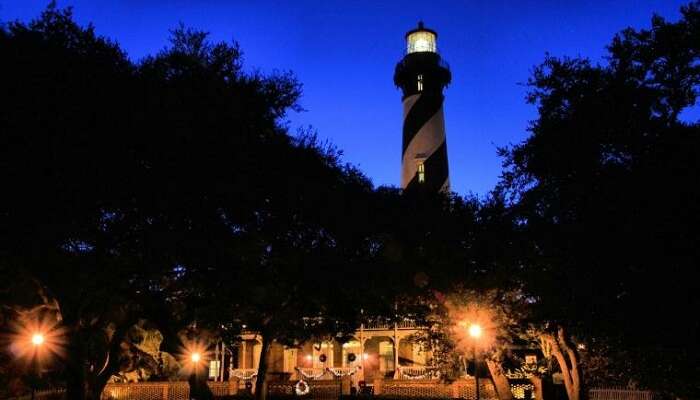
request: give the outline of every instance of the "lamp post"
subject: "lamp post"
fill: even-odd
[[[477,340],[481,337],[482,333],[482,329],[480,325],[476,324],[471,324],[468,330],[470,335],[474,341],[473,352],[474,350],[474,368],[475,384],[475,388],[476,400],[479,400],[480,395],[479,384],[478,370],[477,357]]]
[[[31,399],[33,400],[35,399],[36,387],[38,382],[41,378],[41,368],[39,364],[39,352],[45,341],[44,335],[38,332],[37,332],[32,335],[31,339],[31,343],[33,347],[34,353],[34,357],[36,364],[36,381],[32,382]]]
[[[191,363],[192,361],[193,375],[193,382],[194,384],[192,388],[192,391],[198,392],[198,370],[199,364],[201,360],[201,355],[200,353],[195,351],[196,352],[191,353],[190,357]]]

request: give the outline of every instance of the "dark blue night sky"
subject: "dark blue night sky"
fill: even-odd
[[[93,22],[98,33],[117,40],[134,60],[159,50],[166,44],[169,29],[181,22],[191,27],[208,31],[215,40],[238,40],[245,53],[247,66],[270,72],[274,70],[293,70],[305,87],[301,105],[308,111],[289,115],[290,130],[310,125],[344,151],[344,159],[359,166],[377,184],[399,185],[402,111],[399,91],[393,85],[392,77],[395,64],[404,54],[404,32],[414,27],[419,19],[439,33],[438,50],[451,65],[454,80],[446,91],[445,114],[452,189],[462,195],[471,192],[481,195],[487,193],[497,181],[501,166],[495,148],[523,140],[529,120],[535,118],[535,109],[524,101],[526,88],[522,86],[534,65],[542,61],[545,51],[554,55],[587,56],[599,62],[614,33],[626,27],[648,27],[653,11],[673,21],[679,17],[680,0],[611,0],[607,1],[517,0],[408,1],[394,2],[368,1],[323,1],[135,0],[131,1],[63,0],[58,6],[73,6],[76,19],[82,23]],[[38,15],[48,0],[0,0],[0,20],[28,20]]]

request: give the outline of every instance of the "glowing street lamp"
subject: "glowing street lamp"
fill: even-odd
[[[479,381],[478,374],[477,351],[477,342],[482,335],[482,327],[478,324],[471,324],[468,329],[468,333],[474,340],[474,364],[475,384],[475,388],[476,400],[479,400]]]
[[[44,344],[45,340],[44,335],[40,333],[36,332],[31,336],[31,343],[37,353],[40,347]],[[31,386],[32,386],[31,395],[31,400],[35,400],[36,386],[36,382],[33,382]],[[37,363],[37,379],[41,379],[41,368]]]
[[[181,363],[189,370],[195,370],[202,365],[206,365],[209,359],[209,355],[207,351],[207,347],[205,343],[197,340],[191,340],[193,341],[184,342],[180,354]]]
[[[194,387],[198,387],[198,373],[199,365],[202,360],[202,353],[198,350],[194,349],[190,351],[189,360],[191,363],[191,369],[192,371],[191,378],[194,384]],[[199,347],[194,347],[197,348]]]
[[[40,383],[43,371],[53,356],[63,358],[65,338],[64,331],[55,315],[46,314],[40,318],[35,316],[24,316],[13,322],[13,332],[11,336],[10,350],[17,359],[26,362],[31,376],[32,399],[34,398],[37,387]]]

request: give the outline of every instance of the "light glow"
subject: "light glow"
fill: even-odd
[[[10,345],[9,350],[15,359],[24,362],[28,365],[33,364],[41,366],[47,366],[54,358],[64,358],[64,347],[65,341],[64,330],[60,325],[55,315],[46,314],[40,317],[34,315],[28,316],[24,316],[12,324],[12,328],[13,333],[10,336]]]
[[[497,322],[499,319],[493,307],[489,307],[490,302],[483,301],[478,303],[474,300],[480,299],[474,294],[468,292],[455,297],[454,300],[448,299],[445,303],[448,309],[450,317],[454,322],[452,330],[454,339],[459,350],[468,353],[472,353],[476,347],[480,351],[485,351],[496,345],[500,330],[499,326]],[[466,302],[462,300],[468,296],[471,297],[470,301]]]
[[[474,338],[477,339],[482,336],[482,329],[480,325],[476,324],[471,324],[469,327],[469,335]]]
[[[205,341],[193,340],[188,342],[183,343],[179,357],[178,357],[185,372],[190,373],[194,372],[199,369],[203,365],[208,365],[211,354],[207,352],[207,345]]]
[[[35,333],[34,335],[33,333],[31,340],[33,345],[35,346],[39,346],[43,344],[45,340],[43,335],[39,333]]]
[[[426,51],[430,48],[429,43],[426,39],[420,38],[421,39],[417,39],[414,43],[414,50],[417,51]]]

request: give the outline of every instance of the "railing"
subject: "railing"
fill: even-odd
[[[431,57],[433,57],[437,58],[437,63],[439,66],[448,70],[450,69],[450,67],[449,63],[442,58],[438,51],[434,52],[417,52],[420,53],[426,53],[430,54]],[[406,53],[399,53],[401,54],[397,57],[401,60],[398,64],[406,64],[405,58],[404,57],[408,54]],[[414,53],[409,53],[412,54]]]
[[[625,389],[605,388],[594,388],[589,390],[589,399],[592,400],[654,400],[656,396],[653,391],[634,390]]]
[[[405,320],[398,321],[397,324],[398,329],[414,329],[418,328],[418,326],[415,320],[409,319],[403,319]]]
[[[394,329],[394,323],[388,320],[378,319],[366,321],[363,325],[363,330],[390,330]],[[415,320],[409,319],[405,319],[396,322],[396,329],[417,329],[418,327]]]
[[[376,320],[372,320],[366,322],[363,327],[366,330],[386,330],[393,329],[393,324],[387,321]]]

